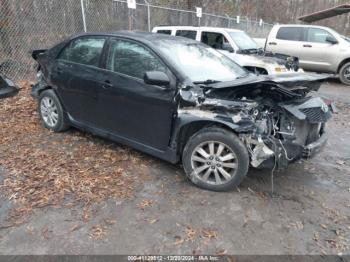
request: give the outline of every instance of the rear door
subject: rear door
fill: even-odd
[[[57,92],[65,109],[74,120],[87,124],[95,124],[96,120],[96,115],[93,113],[96,108],[97,99],[96,92],[98,74],[100,74],[102,69],[100,67],[101,56],[104,45],[106,41],[106,38],[102,36],[84,36],[72,40],[60,53],[53,66],[51,74],[51,81],[57,88]]]
[[[271,37],[269,37],[266,46],[267,51],[275,53],[285,54],[287,55],[299,57],[301,46],[300,44],[304,38],[305,31],[303,27],[279,27],[275,35],[271,34],[270,33]]]
[[[151,50],[147,46],[135,41],[118,38],[114,38],[110,40],[106,58],[106,69],[100,80],[98,95],[98,105],[99,125],[102,129],[127,139],[141,143],[164,151],[169,142],[172,122],[174,113],[176,109],[176,104],[174,100],[176,89],[176,79],[159,57]],[[169,87],[157,86],[145,84],[143,79],[144,74],[149,71],[161,71],[166,73],[172,81]]]
[[[303,42],[300,43],[300,63],[301,67],[307,70],[317,71],[324,72],[331,71],[331,65],[333,57],[332,54],[334,54],[339,48],[338,44],[332,44],[326,41],[326,37],[330,37],[334,38],[332,34],[325,30],[320,28],[311,28],[305,28],[306,32],[306,36]]]

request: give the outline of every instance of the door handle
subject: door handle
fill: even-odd
[[[112,83],[108,80],[107,80],[103,82],[102,87],[102,88],[107,89],[111,88],[112,87],[113,87]]]
[[[304,47],[311,48],[312,46],[313,45],[306,44],[302,46]]]
[[[275,42],[270,42],[267,44],[272,45],[277,45],[277,43]]]

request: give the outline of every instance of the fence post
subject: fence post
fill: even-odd
[[[86,21],[85,13],[84,4],[84,0],[79,1],[81,2],[81,9],[83,22],[84,32],[87,32]]]
[[[150,9],[150,5],[148,1],[145,1],[147,5],[147,9],[148,23],[148,31],[151,32],[151,22]]]
[[[226,14],[224,15],[227,17],[228,21],[228,28],[231,28],[231,18]]]

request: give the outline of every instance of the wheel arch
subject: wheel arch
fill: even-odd
[[[236,134],[240,132],[236,129],[239,129],[239,126],[233,123],[226,122],[226,121],[207,119],[195,119],[191,121],[186,121],[180,124],[177,129],[176,141],[177,153],[182,156],[182,152],[189,138],[195,134],[196,133],[205,128],[212,127],[217,127],[225,129]]]
[[[32,96],[38,99],[39,99],[40,95],[44,92],[48,90],[52,90],[52,91],[56,96],[60,103],[65,113],[66,111],[67,113],[65,105],[62,101],[61,97],[60,97],[55,89],[55,88],[48,84],[44,81],[34,90],[34,87],[32,91]]]
[[[337,72],[338,74],[343,66],[344,64],[345,66],[345,64],[350,62],[350,57],[347,58],[342,61],[341,62],[338,67]]]

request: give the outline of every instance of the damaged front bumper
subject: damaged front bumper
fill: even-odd
[[[289,163],[302,159],[308,159],[313,157],[319,153],[327,143],[328,136],[325,130],[326,123],[334,112],[334,107],[333,103],[326,104],[322,98],[310,98],[305,101],[290,103],[283,103],[279,104],[280,108],[285,110],[285,113],[279,118],[278,122],[273,122],[272,125],[274,128],[272,134],[262,138],[260,134],[250,136],[248,140],[246,138],[246,145],[250,148],[251,162],[252,166],[258,168],[277,168],[282,169],[287,167]]]
[[[322,151],[328,141],[328,137],[327,133],[323,133],[317,140],[311,143],[304,146],[287,142],[283,142],[279,140],[270,140],[274,143],[265,142],[254,148],[251,155],[251,165],[256,168],[261,169],[267,168],[270,169],[275,168],[282,169],[286,168],[288,164],[292,163],[301,159],[308,159],[312,158]]]
[[[302,157],[306,159],[312,158],[313,157],[319,153],[324,147],[326,144],[328,139],[328,135],[325,133],[323,133],[320,138],[316,141],[313,142],[308,145],[304,146],[302,153]]]

